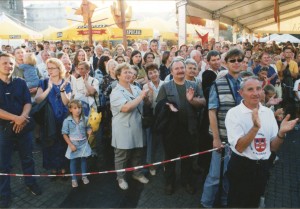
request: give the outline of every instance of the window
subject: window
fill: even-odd
[[[17,8],[16,4],[16,0],[9,0],[9,9],[16,10],[16,6]]]

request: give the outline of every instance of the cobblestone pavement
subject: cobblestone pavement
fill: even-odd
[[[52,182],[49,178],[41,177],[36,180],[43,191],[42,196],[34,196],[25,188],[22,177],[11,177],[12,197],[12,208],[196,208],[200,206],[200,202],[202,179],[199,177],[197,185],[198,189],[196,195],[190,195],[185,192],[178,179],[176,190],[174,194],[170,196],[166,196],[163,191],[163,169],[160,167],[156,176],[148,176],[150,180],[149,184],[144,185],[134,180],[128,175],[129,190],[123,192],[118,188],[115,174],[107,174],[94,176],[90,176],[90,184],[84,185],[80,182],[79,187],[72,190],[70,180],[66,181],[58,180]],[[278,155],[279,160],[272,169],[266,192],[266,207],[271,208],[279,208],[283,207],[292,208],[300,208],[300,202],[300,131],[293,131],[288,136]],[[39,146],[35,145],[33,154],[36,164],[36,174],[46,173],[47,171],[42,168],[42,154]],[[13,158],[13,173],[20,173],[21,171],[17,152],[15,152]]]

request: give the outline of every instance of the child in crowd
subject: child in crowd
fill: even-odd
[[[24,64],[22,64],[18,67],[22,70],[23,70],[24,78],[29,89],[36,88],[38,87],[40,75],[38,69],[35,67],[37,62],[36,58],[34,54],[35,53],[26,53],[24,56]]]
[[[24,80],[26,81],[27,86],[29,89],[31,96],[31,100],[33,103],[35,95],[37,91],[37,88],[39,84],[39,79],[43,78],[42,77],[37,67],[36,66],[37,60],[34,54],[35,53],[26,53],[24,56],[23,61],[24,59],[24,64],[21,64],[19,67],[21,71],[23,71]]]
[[[260,81],[262,85],[262,88],[266,85],[270,84],[270,81],[267,76],[268,74],[268,69],[267,67],[263,67],[259,70],[258,74],[258,78]]]
[[[76,167],[77,161],[81,161],[81,173],[87,173],[87,163],[86,158],[91,155],[91,149],[88,140],[87,133],[88,135],[92,134],[92,129],[87,126],[87,120],[82,113],[82,103],[78,100],[72,100],[68,105],[70,115],[64,120],[62,128],[62,133],[65,140],[68,145],[67,151],[65,156],[70,160],[70,168],[71,174],[76,174]],[[72,187],[78,187],[77,176],[72,176]],[[88,177],[83,175],[82,180],[85,185],[89,183]]]

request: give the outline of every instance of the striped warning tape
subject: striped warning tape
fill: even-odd
[[[113,170],[94,172],[85,173],[69,174],[18,174],[4,173],[0,173],[0,176],[6,176],[25,177],[57,177],[76,176],[85,176],[90,175],[105,174],[114,173],[125,172],[129,172],[140,169],[158,165],[164,164],[192,157],[199,155],[205,154],[211,152],[218,150],[220,148],[214,148],[212,149],[188,155],[182,156],[175,158],[154,163],[133,167],[126,168],[117,170]],[[223,145],[226,145],[224,142]]]

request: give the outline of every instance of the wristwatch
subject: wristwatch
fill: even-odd
[[[65,92],[65,89],[60,89],[60,92]]]

